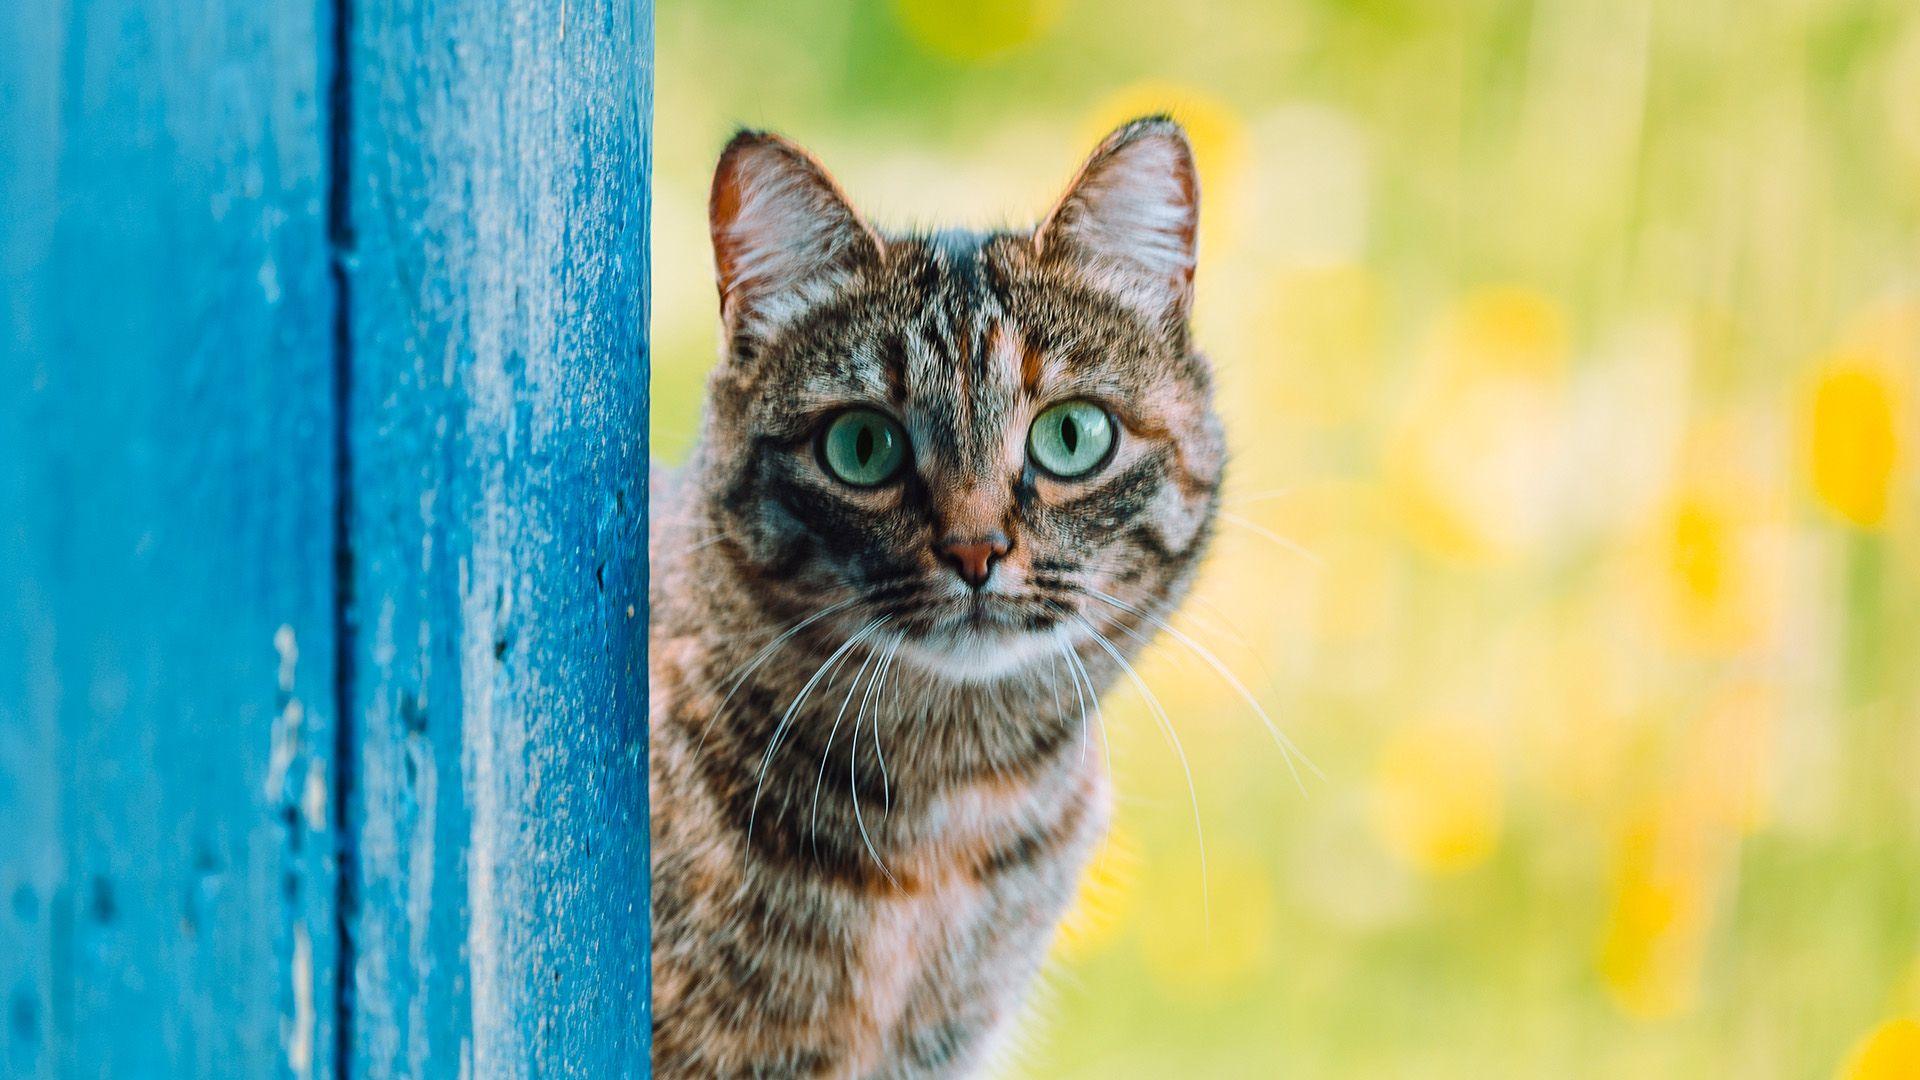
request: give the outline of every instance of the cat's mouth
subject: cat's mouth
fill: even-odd
[[[1064,643],[1063,613],[1027,599],[992,593],[978,593],[968,597],[954,599],[927,613],[902,635],[901,655],[935,674],[962,681],[987,681],[1005,676],[1058,651]]]

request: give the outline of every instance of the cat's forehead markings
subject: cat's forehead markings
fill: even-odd
[[[1027,349],[1019,332],[1004,319],[996,319],[988,325],[986,335],[988,343],[988,361],[998,382],[1006,386],[1017,386],[1030,392],[1032,388],[1027,377]]]
[[[875,342],[861,341],[844,346],[846,354],[826,364],[816,365],[810,369],[801,385],[801,398],[812,407],[843,403],[850,399],[886,401],[893,397],[886,361]]]

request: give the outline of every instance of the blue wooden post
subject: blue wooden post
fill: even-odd
[[[649,1029],[644,685],[648,108],[651,65],[650,7],[632,0],[535,0],[509,5],[401,0],[363,0],[353,13],[350,62],[350,430],[354,712],[359,718],[350,948],[354,1055],[366,1074],[505,1075],[623,1076],[643,1074]]]
[[[0,1002],[0,1075],[37,1077],[268,1076],[324,1072],[333,1036],[332,780],[334,643],[331,291],[327,276],[324,24],[309,0],[181,4],[145,0],[0,4],[0,354]]]
[[[512,5],[352,0],[98,0],[0,9],[0,476],[0,1076],[644,1075],[648,1026],[645,741],[646,186],[652,31],[647,0],[548,0]]]

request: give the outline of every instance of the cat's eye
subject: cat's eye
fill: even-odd
[[[1034,421],[1028,435],[1028,451],[1034,463],[1046,472],[1060,478],[1071,479],[1086,475],[1104,464],[1114,444],[1116,432],[1112,418],[1103,408],[1089,401],[1077,400],[1056,404],[1043,411]]]
[[[873,487],[889,481],[899,472],[907,457],[907,436],[897,421],[879,412],[869,409],[854,409],[842,413],[833,419],[821,436],[820,457],[827,470],[839,480],[852,486]]]

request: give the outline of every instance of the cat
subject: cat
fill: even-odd
[[[712,378],[698,447],[680,473],[655,481],[650,641],[654,1066],[657,1077],[907,1077],[968,1075],[986,1062],[1020,1007],[1108,816],[1106,758],[1090,725],[1098,698],[1186,591],[1211,537],[1226,454],[1207,362],[1189,341],[1199,192],[1189,140],[1173,120],[1152,116],[1120,127],[1100,144],[1034,230],[885,236],[866,223],[814,157],[778,135],[741,131],[720,156],[709,206],[725,349]]]

